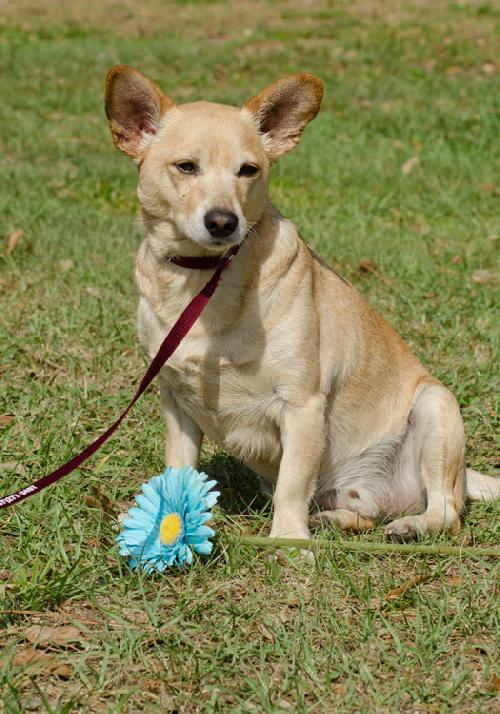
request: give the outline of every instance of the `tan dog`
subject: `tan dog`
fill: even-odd
[[[309,507],[313,497],[323,510],[319,518],[353,530],[371,528],[376,517],[396,518],[386,528],[389,538],[404,540],[441,529],[456,532],[465,496],[488,499],[500,495],[499,482],[465,468],[463,424],[455,398],[427,372],[396,333],[355,291],[304,244],[292,223],[281,216],[268,199],[269,165],[296,145],[305,126],[319,112],[323,83],[311,74],[298,74],[278,81],[247,102],[242,109],[205,102],[177,105],[152,82],[131,67],[117,66],[107,74],[106,111],[115,145],[135,160],[139,167],[139,196],[146,233],[137,258],[137,277],[140,293],[138,338],[151,358],[183,308],[207,281],[207,271],[188,270],[170,263],[168,257],[224,254],[233,244],[243,244],[204,313],[161,372],[160,393],[167,430],[167,464],[197,466],[204,433],[274,486],[273,537],[308,537]]]

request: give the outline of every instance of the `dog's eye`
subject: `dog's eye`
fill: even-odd
[[[188,161],[182,161],[175,164],[175,165],[180,172],[187,174],[195,174],[196,172],[196,166],[194,162]]]
[[[243,177],[250,177],[255,175],[258,171],[258,167],[252,164],[243,164],[240,169],[238,173],[238,176]]]

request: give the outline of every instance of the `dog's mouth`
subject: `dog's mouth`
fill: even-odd
[[[223,238],[211,238],[209,243],[215,246],[224,246],[233,245],[239,243],[240,239],[234,240],[231,235],[227,237]]]

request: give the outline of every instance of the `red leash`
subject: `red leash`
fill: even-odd
[[[78,454],[52,472],[30,485],[0,499],[0,509],[19,502],[51,485],[76,469],[96,452],[116,431],[132,407],[150,384],[190,330],[203,311],[218,285],[223,271],[227,268],[239,249],[238,244],[222,257],[187,257],[171,258],[170,262],[185,268],[200,269],[216,268],[215,272],[202,289],[185,308],[170,331],[165,338],[143,377],[135,394],[124,411],[113,424],[89,445]]]

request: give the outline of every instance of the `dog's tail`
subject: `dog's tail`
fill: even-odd
[[[466,468],[466,495],[469,500],[478,501],[490,501],[500,498],[500,478],[496,478],[484,475],[474,470]]]

